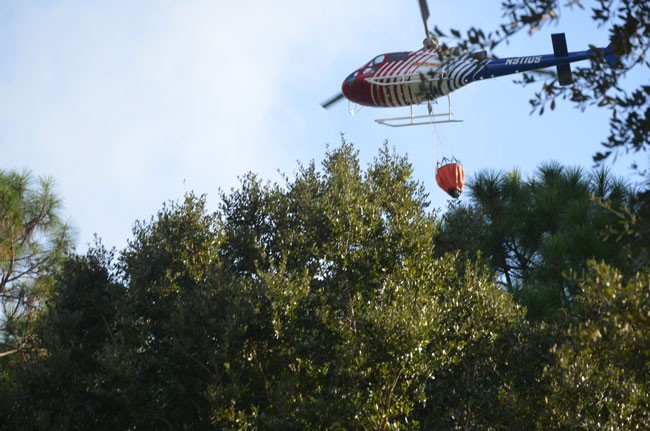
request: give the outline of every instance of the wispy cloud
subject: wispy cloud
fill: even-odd
[[[13,11],[2,51],[11,57],[0,76],[2,130],[0,137],[5,163],[56,176],[74,223],[80,225],[82,247],[95,231],[101,236],[123,235],[108,242],[124,241],[134,220],[152,215],[164,200],[176,198],[187,188],[210,192],[236,185],[236,177],[250,170],[266,175],[295,164],[294,156],[287,159],[288,147],[274,140],[301,108],[287,102],[301,84],[331,67],[325,60],[341,44],[332,40],[345,35],[355,24],[354,18],[373,3],[366,1],[351,5],[344,1],[315,3],[293,0],[277,2],[167,1],[95,3],[69,0],[26,5]]]

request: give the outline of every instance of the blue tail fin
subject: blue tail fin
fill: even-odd
[[[568,57],[568,52],[565,35],[564,33],[557,33],[552,35],[552,41],[554,53],[555,57]],[[557,65],[558,81],[560,85],[568,85],[573,82],[571,70],[569,62],[568,64],[563,64]]]
[[[610,67],[615,68],[619,67],[619,58],[615,51],[613,49],[611,44],[610,44],[604,49],[602,49],[602,53],[603,57]]]

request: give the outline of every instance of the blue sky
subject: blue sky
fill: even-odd
[[[379,53],[419,49],[424,36],[417,1],[396,0],[260,1],[186,0],[99,1],[73,0],[9,0],[0,2],[0,169],[30,170],[35,176],[53,176],[65,206],[64,215],[77,230],[77,248],[83,251],[96,233],[107,246],[125,247],[135,220],[148,220],[166,201],[180,199],[187,190],[207,195],[209,205],[216,210],[219,189],[228,190],[239,185],[237,177],[251,171],[268,180],[282,182],[279,172],[292,176],[300,162],[321,161],[328,145],[338,146],[341,133],[358,148],[363,165],[372,161],[384,141],[409,156],[414,168],[414,177],[425,184],[434,208],[446,207],[447,197],[434,183],[435,158],[453,154],[463,162],[468,177],[483,169],[508,170],[516,167],[528,176],[544,161],[557,160],[568,165],[591,167],[593,154],[608,134],[608,113],[595,109],[580,112],[566,103],[543,116],[531,115],[528,101],[537,87],[522,88],[507,77],[472,84],[452,94],[453,112],[462,123],[394,129],[375,124],[376,118],[406,114],[408,110],[363,108],[352,118],[345,102],[326,112],[318,104],[339,90],[341,82],[349,73]],[[606,45],[607,33],[593,24],[586,13],[565,12],[559,25],[545,28],[531,36],[522,33],[495,52],[499,57],[552,53],[550,33],[565,31],[570,51],[587,49],[588,44]],[[471,24],[493,29],[501,22],[498,2],[429,0],[431,27],[467,29]],[[628,167],[637,158],[619,160],[612,167],[617,174],[636,179]]]

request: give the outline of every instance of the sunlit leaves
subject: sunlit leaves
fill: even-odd
[[[631,204],[634,194],[630,186],[603,169],[587,172],[577,168],[568,168],[556,163],[548,163],[541,166],[534,177],[524,181],[516,170],[508,173],[482,172],[469,181],[471,204],[455,208],[443,220],[443,237],[448,238],[456,234],[474,240],[466,244],[458,243],[454,249],[469,253],[479,251],[497,273],[507,289],[523,304],[527,306],[530,319],[550,318],[557,309],[570,303],[577,289],[566,272],[571,269],[579,273],[584,269],[586,261],[591,258],[610,259],[611,263],[626,267],[627,261],[620,256],[620,243],[604,237],[604,229],[615,221],[615,217],[593,200],[608,201],[616,208]],[[459,218],[466,219],[467,213],[476,215],[465,223],[459,223]]]
[[[45,297],[48,284],[43,280],[48,270],[57,262],[70,247],[70,228],[60,219],[61,201],[55,193],[53,180],[46,178],[34,179],[31,174],[8,171],[0,171],[0,354],[19,351],[27,340],[23,339],[28,329],[26,325],[32,318]]]
[[[619,272],[603,264],[593,265],[590,276],[585,279],[583,287],[584,295],[578,299],[574,313],[566,317],[567,325],[563,341],[558,342],[553,349],[555,360],[546,370],[544,380],[549,386],[549,393],[546,398],[546,414],[542,421],[550,428],[626,430],[642,429],[650,426],[647,395],[648,381],[647,369],[650,362],[650,339],[647,334],[650,324],[649,279],[647,275],[639,275],[626,282]]]
[[[354,146],[344,141],[328,151],[322,163],[302,166],[282,184],[263,183],[253,173],[242,177],[240,187],[223,193],[216,213],[208,211],[205,197],[189,193],[180,201],[167,204],[147,222],[137,222],[129,246],[118,254],[96,247],[83,256],[70,257],[56,274],[50,298],[22,364],[15,362],[0,377],[0,427],[11,429],[203,429],[229,430],[626,429],[648,425],[647,393],[649,364],[647,248],[644,206],[633,200],[627,209],[617,205],[630,197],[628,187],[601,170],[592,175],[556,164],[543,165],[532,180],[517,173],[486,172],[475,179],[472,190],[474,206],[452,205],[441,223],[429,210],[423,186],[412,179],[409,161],[384,145],[371,163],[363,169]],[[539,317],[550,303],[555,317],[550,323],[528,321],[518,300]],[[584,264],[592,256],[630,263],[623,274],[605,265]],[[560,305],[553,303],[562,293],[568,296]],[[495,277],[486,262],[503,274]],[[624,245],[612,249],[606,240]]]

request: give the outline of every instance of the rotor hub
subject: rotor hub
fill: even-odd
[[[423,40],[423,45],[425,49],[427,49],[434,50],[438,48],[439,43],[437,39],[430,35]]]

